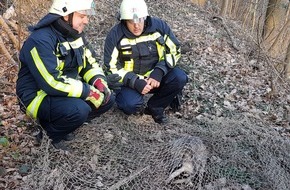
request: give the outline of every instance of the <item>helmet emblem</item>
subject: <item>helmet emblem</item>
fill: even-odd
[[[132,8],[132,12],[134,13],[138,11],[137,8]]]

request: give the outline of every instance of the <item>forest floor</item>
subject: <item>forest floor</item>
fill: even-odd
[[[289,139],[290,135],[289,119],[290,103],[289,83],[281,78],[275,71],[273,62],[258,48],[253,40],[244,29],[242,29],[238,22],[215,15],[214,11],[210,9],[206,11],[198,9],[188,1],[175,1],[170,3],[164,0],[158,1],[148,0],[149,14],[165,19],[182,44],[182,57],[179,63],[181,68],[186,71],[190,79],[183,92],[183,100],[182,109],[178,112],[173,113],[170,109],[166,110],[170,121],[166,128],[180,127],[182,121],[184,125],[191,124],[195,126],[201,121],[215,121],[226,124],[230,120],[237,120],[237,118],[245,117],[254,124],[258,123],[265,128],[272,128],[281,136]],[[0,161],[0,189],[20,189],[27,176],[31,175],[33,163],[40,159],[38,154],[42,146],[36,143],[34,135],[36,131],[33,127],[36,123],[24,115],[19,109],[18,102],[15,92],[15,85],[17,78],[18,65],[9,63],[2,54],[0,60]],[[111,1],[99,1],[97,5],[97,15],[92,19],[87,31],[90,39],[97,52],[99,61],[102,65],[103,44],[106,34],[116,21],[115,13],[118,8],[118,4]],[[96,126],[109,126],[114,128],[127,123],[133,128],[150,127],[161,130],[165,129],[154,123],[150,116],[126,116],[114,108],[79,131],[79,138],[92,131],[96,130]],[[18,54],[7,38],[5,42],[7,48],[13,56]],[[107,130],[105,138],[112,138]],[[78,151],[82,151],[82,147],[78,147]],[[0,33],[4,37],[4,31]]]

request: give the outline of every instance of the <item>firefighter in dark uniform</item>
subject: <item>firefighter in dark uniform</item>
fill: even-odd
[[[84,36],[83,30],[85,26],[89,21],[88,16],[94,14],[94,4],[93,0],[54,0],[48,14],[41,19],[36,26],[30,28],[31,34],[25,42],[20,52],[20,68],[17,82],[16,91],[20,101],[20,106],[23,111],[32,118],[36,119],[52,140],[52,144],[56,147],[72,132],[83,124],[83,123],[96,117],[110,109],[113,105],[115,101],[115,97],[111,95],[103,70],[97,62],[95,53],[90,47]]]
[[[146,106],[145,113],[152,115],[154,121],[161,124],[166,123],[168,120],[164,113],[165,108],[170,105],[176,96],[181,93],[188,80],[186,73],[176,66],[181,56],[180,44],[167,24],[160,19],[149,16],[147,6],[144,0],[123,0],[120,7],[120,22],[112,28],[106,37],[104,51],[104,63],[110,72],[121,76],[121,81],[123,85],[121,90],[116,91],[116,101],[118,108],[128,115],[138,113],[144,106],[144,95],[149,93],[153,94],[148,101]]]

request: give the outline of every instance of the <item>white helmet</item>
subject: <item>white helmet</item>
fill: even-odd
[[[71,13],[75,12],[79,12],[83,14],[89,15],[93,15],[95,14],[94,7],[95,9],[95,4],[93,0],[54,0],[52,5],[49,11],[49,13],[52,13],[57,14],[61,16],[65,16],[70,14]]]
[[[148,15],[148,11],[147,6],[144,0],[123,0],[120,7],[120,20],[132,20],[130,19],[136,20],[141,18],[149,16]]]

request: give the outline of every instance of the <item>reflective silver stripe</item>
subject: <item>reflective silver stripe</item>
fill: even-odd
[[[137,37],[139,38],[133,39],[124,38],[120,41],[120,45],[122,46],[129,45],[136,45],[138,43],[150,41],[154,41],[162,35],[158,32],[155,32],[155,33],[145,36]]]
[[[177,49],[177,47],[174,43],[169,37],[168,35],[165,35],[165,40],[166,38],[165,42],[167,47],[169,47],[170,53],[171,54],[166,54],[166,60],[167,64],[168,64],[173,67],[175,66],[177,62],[180,58],[181,57],[180,50],[181,49]]]
[[[61,76],[61,78],[63,78],[65,83],[70,84],[71,88],[71,89],[68,93],[68,97],[80,97],[82,93],[83,88],[83,84],[80,80],[76,80],[71,78],[67,78],[66,76]]]
[[[74,41],[70,42],[68,42],[70,46],[74,49],[77,49],[84,45],[84,43],[82,39],[82,37],[79,38]]]
[[[62,42],[64,43],[60,43],[67,49],[65,50],[70,50],[71,48],[68,42]]]

